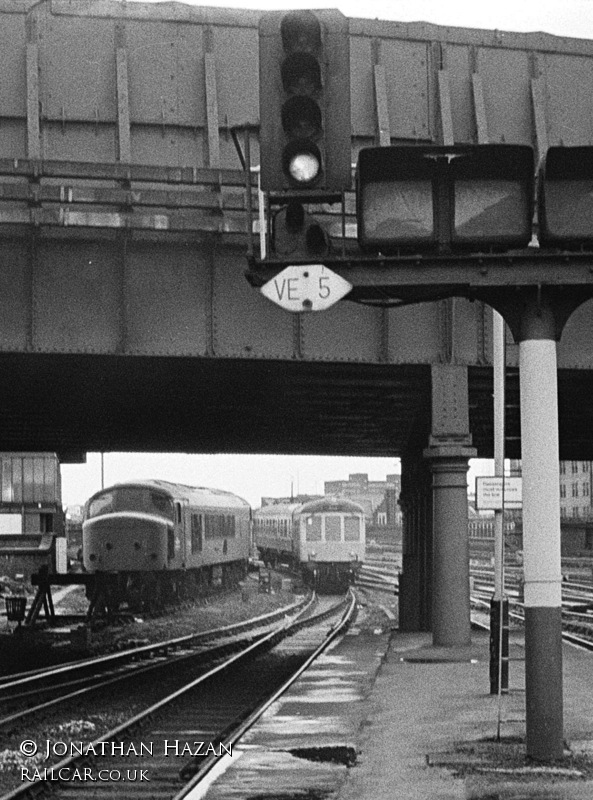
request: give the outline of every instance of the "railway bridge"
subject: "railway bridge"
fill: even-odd
[[[479,298],[457,297],[406,305],[378,296],[371,302],[342,301],[325,312],[290,314],[274,305],[246,280],[246,247],[259,244],[265,210],[258,187],[258,170],[245,171],[245,158],[258,165],[258,12],[99,0],[0,0],[0,411],[0,450],[55,450],[65,459],[88,450],[293,453],[401,456],[405,541],[401,626],[410,629],[432,629],[432,591],[454,595],[453,607],[465,611],[446,620],[445,643],[455,643],[469,632],[465,490],[468,458],[493,456],[492,309]],[[593,43],[541,34],[519,34],[353,19],[349,21],[352,161],[368,145],[498,142],[530,144],[541,157],[551,145],[588,145],[593,141]],[[593,459],[593,306],[588,300],[569,316],[558,340],[559,438],[561,459]],[[506,456],[520,457],[519,346],[507,328]],[[345,218],[326,205],[318,209],[332,240],[356,240],[354,194],[345,193]]]

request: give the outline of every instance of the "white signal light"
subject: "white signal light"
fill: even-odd
[[[300,184],[309,184],[315,181],[319,175],[320,171],[320,165],[319,161],[311,152],[306,153],[299,153],[295,155],[290,159],[288,169],[290,175],[292,179]]]

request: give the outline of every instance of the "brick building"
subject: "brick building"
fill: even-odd
[[[593,465],[591,461],[574,460],[570,461],[561,461],[559,466],[560,492],[561,545],[563,556],[589,557],[593,556]],[[521,461],[511,461],[511,474],[521,474]]]

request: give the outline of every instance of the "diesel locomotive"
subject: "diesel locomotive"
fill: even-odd
[[[169,602],[207,594],[215,588],[235,584],[244,576],[248,560],[251,530],[251,508],[247,502],[230,492],[202,487],[192,487],[159,480],[144,480],[117,484],[94,494],[85,505],[82,529],[83,563],[85,571],[96,576],[93,588],[96,602],[100,602],[112,612],[127,604],[130,609],[146,609],[157,608]]]
[[[363,508],[358,504],[342,497],[327,497],[305,502],[273,502],[262,507],[253,513],[254,542],[263,561],[272,565],[285,564],[300,572],[306,584],[321,592],[339,591],[352,583],[363,562],[365,554],[365,517]]]

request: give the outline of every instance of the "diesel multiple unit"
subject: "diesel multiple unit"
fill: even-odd
[[[300,571],[306,583],[322,591],[340,589],[352,582],[364,559],[365,551],[365,518],[363,508],[356,503],[342,497],[325,497],[307,502],[273,502],[254,512],[253,518],[255,543],[264,562],[272,564],[285,563]]]

